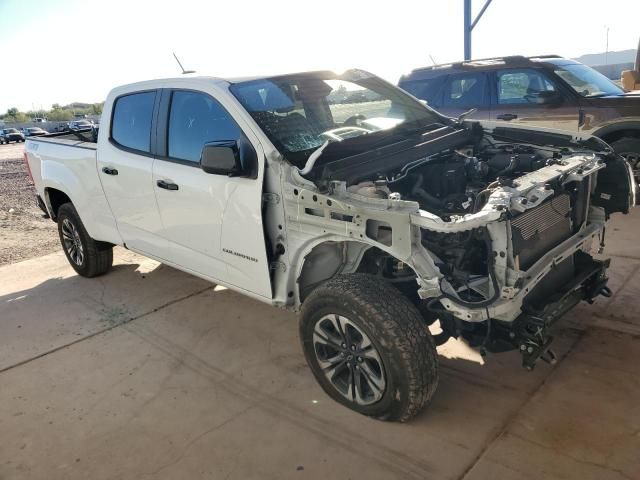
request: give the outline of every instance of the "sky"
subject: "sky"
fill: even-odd
[[[3,55],[0,64],[0,113],[14,106],[23,111],[50,107],[52,103],[91,102],[103,101],[111,87],[140,80],[177,76],[180,72],[171,52],[176,52],[185,67],[204,75],[226,77],[284,73],[321,69],[340,71],[350,68],[363,68],[393,82],[402,74],[420,66],[461,60],[463,56],[463,0],[382,1],[374,0],[235,0],[231,1],[161,0],[0,0],[0,43]],[[632,0],[494,0],[473,32],[473,58],[506,55],[533,55],[553,53],[570,57],[605,51],[607,27],[609,27],[609,51],[637,48],[639,34],[640,2]],[[475,12],[479,11],[485,0],[472,0]]]

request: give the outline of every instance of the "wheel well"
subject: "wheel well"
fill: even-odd
[[[634,129],[623,129],[610,132],[600,137],[600,138],[609,144],[626,137],[635,138],[640,138],[640,130]]]
[[[412,290],[417,290],[416,274],[410,267],[379,248],[355,241],[328,241],[315,246],[305,257],[303,266],[298,279],[299,296],[301,303],[319,285],[339,274],[364,273],[378,276],[397,286],[406,281],[410,285]],[[403,294],[405,289],[400,288]],[[411,292],[408,296],[413,296]]]
[[[45,191],[46,200],[49,206],[52,220],[56,221],[57,217],[57,213],[61,205],[65,203],[71,202],[70,198],[63,192],[59,190],[52,188],[46,188]]]

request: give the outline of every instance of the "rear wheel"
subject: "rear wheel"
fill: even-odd
[[[337,276],[315,289],[303,303],[300,322],[300,334],[306,360],[318,382],[328,395],[338,402],[357,412],[383,420],[404,422],[416,415],[432,398],[438,383],[437,354],[433,340],[420,314],[414,305],[396,289],[379,278],[363,274]]]
[[[615,152],[625,158],[631,166],[637,183],[640,182],[640,138],[624,137],[611,144]]]
[[[113,261],[112,245],[92,239],[87,232],[75,208],[72,203],[65,203],[58,208],[57,218],[59,235],[64,252],[70,264],[79,275],[86,277],[94,277],[105,273],[111,268]]]

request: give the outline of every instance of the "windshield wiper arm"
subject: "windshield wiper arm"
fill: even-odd
[[[470,115],[474,114],[479,109],[475,108],[472,108],[468,110],[459,115],[456,120],[458,124],[462,123],[463,120]]]
[[[319,147],[311,153],[307,160],[303,169],[298,171],[302,176],[306,175],[312,170],[314,165],[317,160],[322,154],[324,150],[328,145],[329,141],[327,140]]]

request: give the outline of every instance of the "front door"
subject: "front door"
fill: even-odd
[[[475,109],[474,112],[467,115],[466,119],[481,120],[488,120],[490,116],[490,107],[487,74],[483,72],[470,72],[449,75],[446,80],[443,91],[442,106],[436,110],[450,117],[457,117],[471,109]]]
[[[579,106],[568,99],[561,88],[554,82],[540,69],[506,69],[497,71],[494,80],[494,89],[492,97],[491,120],[503,123],[563,130],[576,134],[578,130],[579,116]]]
[[[151,138],[154,110],[159,92],[152,90],[120,96],[114,100],[112,112],[104,112],[112,117],[111,132],[101,132],[102,135],[109,135],[109,141],[101,142],[97,157],[98,172],[106,197],[117,223],[118,229],[127,247],[148,255],[165,259],[167,251],[167,242],[161,235],[162,225],[156,202],[152,180],[152,168],[154,160],[151,151]]]
[[[158,147],[160,151],[153,168],[153,186],[163,226],[162,234],[169,243],[171,261],[205,277],[238,287],[263,297],[272,298],[261,213],[262,197],[263,154],[258,141],[251,142],[258,153],[260,165],[258,178],[252,179],[205,173],[200,167],[201,152],[205,144],[220,141],[239,140],[242,132],[235,120],[219,102],[206,93],[186,90],[167,90],[161,106],[158,137],[167,139]]]

